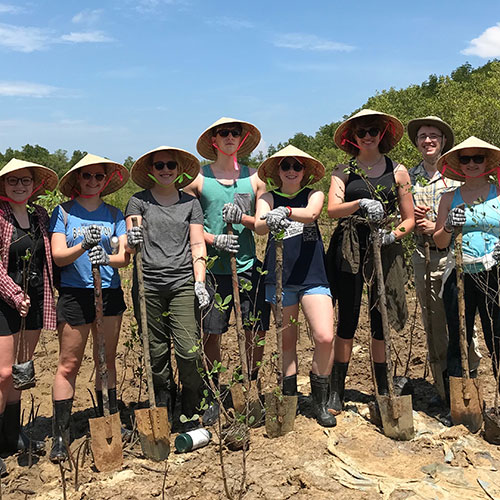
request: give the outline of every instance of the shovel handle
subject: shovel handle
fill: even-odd
[[[102,280],[99,265],[93,264],[92,267],[92,272],[94,288],[95,318],[96,334],[98,349],[98,368],[101,381],[101,386],[103,402],[103,408],[104,416],[106,417],[110,415],[108,391],[108,376],[106,358],[106,354],[105,337],[103,329],[103,310],[102,287]]]
[[[275,313],[276,325],[277,347],[278,358],[277,361],[277,382],[279,387],[283,390],[282,384],[283,378],[283,371],[282,367],[283,359],[283,348],[282,344],[283,328],[283,308],[282,301],[283,279],[283,239],[275,239],[275,245],[276,261],[275,265],[276,287],[276,308]]]
[[[139,304],[141,323],[141,331],[143,347],[143,353],[145,368],[148,391],[148,395],[150,408],[155,408],[156,404],[152,373],[150,352],[148,330],[147,312],[146,303],[143,272],[142,253],[141,247],[138,246],[135,260],[137,275]],[[136,217],[132,217],[132,223],[133,227],[138,227],[138,221]]]
[[[241,306],[239,288],[239,282],[237,273],[236,256],[233,252],[230,255],[230,260],[232,280],[233,296],[235,310],[237,337],[238,339],[239,353],[244,385],[248,386],[249,381],[248,376],[248,366],[246,350],[246,342],[242,319]],[[233,235],[234,233],[232,223],[227,223],[227,235]]]

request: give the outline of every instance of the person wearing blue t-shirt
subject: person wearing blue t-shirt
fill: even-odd
[[[129,263],[129,255],[125,252],[126,228],[122,212],[116,208],[103,202],[101,197],[120,189],[128,179],[128,171],[121,165],[94,155],[88,154],[68,171],[60,181],[59,191],[73,199],[58,206],[53,212],[50,223],[52,253],[55,264],[61,268],[59,296],[57,307],[57,324],[60,342],[59,360],[53,388],[53,444],[49,458],[55,463],[67,459],[67,445],[70,440],[70,422],[76,379],[82,360],[88,336],[91,330],[94,337],[94,362],[98,367],[98,359],[95,322],[94,289],[92,274],[92,264],[99,265],[102,278],[103,317],[103,330],[106,336],[106,354],[108,377],[108,393],[111,413],[117,413],[116,377],[115,356],[123,313],[126,309],[117,268],[123,267]],[[97,368],[95,385],[99,410],[103,415],[101,382]],[[117,245],[112,245],[117,240]]]

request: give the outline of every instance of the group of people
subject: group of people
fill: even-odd
[[[100,266],[110,413],[118,412],[115,357],[125,303],[118,273],[141,248],[150,350],[156,405],[167,407],[171,421],[178,392],[171,361],[173,343],[178,373],[182,411],[188,418],[197,413],[204,398],[202,424],[213,425],[220,411],[217,395],[205,391],[201,358],[205,354],[211,386],[218,388],[222,334],[228,330],[232,306],[231,258],[234,254],[241,287],[240,305],[246,337],[248,377],[256,380],[263,355],[263,340],[269,327],[271,309],[276,307],[276,240],[283,239],[283,395],[297,395],[297,322],[300,304],[315,342],[310,374],[313,415],[321,426],[333,427],[344,403],[345,381],[360,313],[364,284],[368,287],[373,362],[378,394],[387,394],[388,386],[382,322],[373,267],[373,233],[379,232],[391,327],[401,331],[407,319],[402,238],[414,234],[417,242],[412,264],[428,342],[430,364],[439,397],[447,403],[449,377],[462,375],[458,334],[457,286],[453,255],[453,231],[463,231],[466,317],[471,376],[475,376],[480,359],[474,327],[476,308],[480,313],[485,340],[497,374],[500,349],[500,310],[497,298],[500,225],[499,188],[490,179],[500,166],[500,149],[473,136],[453,148],[454,135],[450,126],[434,115],[409,121],[407,135],[422,155],[422,162],[410,171],[387,156],[404,134],[403,124],[392,115],[364,109],[343,122],[335,132],[334,141],[351,159],[333,168],[328,199],[328,216],[337,221],[326,255],[318,224],[326,193],[311,187],[325,175],[324,164],[291,144],[265,160],[256,171],[238,162],[260,143],[260,131],[249,122],[222,117],[200,134],[196,151],[209,162],[201,167],[198,159],[183,149],[163,146],[143,154],[129,170],[109,159],[87,154],[60,179],[49,167],[14,159],[0,170],[0,453],[7,454],[28,448],[29,442],[20,425],[21,392],[13,387],[12,365],[31,360],[42,329],[58,330],[60,350],[53,388],[53,443],[49,458],[55,462],[67,459],[75,385],[89,333],[96,336],[92,266]],[[131,196],[124,213],[101,199],[124,186],[130,176],[143,190]],[[41,193],[57,188],[70,200],[56,207],[50,218],[42,207],[34,203]],[[253,234],[269,235],[263,264],[257,259]],[[136,321],[142,326],[135,267],[132,292]],[[103,397],[98,369],[95,382],[97,406],[103,414]],[[45,443],[32,441],[31,449],[40,452]],[[94,363],[98,363],[97,343],[94,338]],[[338,319],[334,318],[334,304],[338,304]],[[58,289],[57,307],[53,287]]]

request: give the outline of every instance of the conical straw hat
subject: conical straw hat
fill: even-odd
[[[408,135],[413,144],[417,147],[417,133],[421,126],[431,126],[436,128],[442,132],[446,139],[443,149],[441,153],[444,154],[452,148],[454,144],[454,134],[451,126],[440,118],[432,115],[427,117],[417,118],[409,121],[407,127]]]
[[[151,189],[155,182],[147,175],[151,173],[152,161],[154,153],[161,151],[167,151],[172,152],[174,157],[179,165],[178,174],[188,174],[183,176],[181,182],[176,183],[177,188],[183,188],[192,182],[198,174],[200,170],[200,162],[194,155],[182,149],[168,146],[161,146],[142,155],[133,165],[130,173],[133,181],[144,189]]]
[[[103,196],[110,194],[118,190],[125,185],[129,177],[129,171],[122,165],[106,158],[91,154],[87,154],[67,172],[64,175],[61,179],[58,187],[62,194],[68,197],[74,196],[79,190],[79,185],[76,174],[77,170],[87,166],[101,164],[106,166],[107,180],[111,179],[100,195]]]

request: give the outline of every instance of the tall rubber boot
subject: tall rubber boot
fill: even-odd
[[[7,475],[8,474],[6,465],[4,461],[0,458],[0,477],[3,477]],[[0,416],[0,428],[4,427],[3,426],[3,420],[4,416],[2,413]]]
[[[345,379],[347,374],[349,363],[334,362],[330,378],[330,393],[328,403],[328,408],[333,411],[336,416],[341,413],[343,409],[345,386]]]
[[[205,411],[202,418],[202,422],[203,426],[209,426],[214,424],[217,420],[219,416],[220,410],[220,405],[212,391],[210,387],[208,389],[209,396],[206,399],[209,406]],[[214,384],[217,389],[219,389],[219,374],[212,374],[212,379]]]
[[[387,372],[387,363],[374,363],[375,378],[379,395],[389,395],[388,389]]]
[[[164,386],[154,388],[155,394],[155,399],[157,407],[166,407],[168,415],[168,420],[171,426],[173,422],[173,417],[175,405],[176,395],[176,391],[177,390],[173,391]]]
[[[310,372],[310,380],[312,400],[312,407],[315,418],[320,425],[324,427],[332,427],[336,425],[336,417],[327,411],[330,377],[328,376],[321,376]]]
[[[57,401],[53,401],[53,417],[52,421],[53,443],[49,458],[54,464],[68,459],[68,452],[67,447],[69,447],[70,441],[70,429],[71,413],[73,402],[73,398]]]
[[[21,401],[8,404],[5,407],[2,430],[4,439],[4,445],[5,451],[12,454],[21,451],[26,451],[30,449],[30,439],[23,431],[21,424]],[[31,451],[36,454],[43,454],[45,451],[45,442],[31,439]]]
[[[298,395],[297,390],[297,376],[295,373],[294,375],[286,376],[283,379],[283,395],[288,396],[296,396]]]

